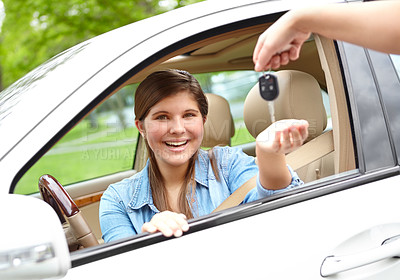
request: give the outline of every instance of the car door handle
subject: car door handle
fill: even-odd
[[[368,250],[350,255],[338,256],[330,256],[326,257],[322,263],[320,271],[322,277],[326,277],[345,271],[352,269],[370,264],[387,258],[398,257],[400,256],[400,235],[399,235],[389,238],[382,242],[382,246]]]

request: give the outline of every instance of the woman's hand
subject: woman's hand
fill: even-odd
[[[169,211],[164,211],[154,215],[150,222],[144,223],[142,227],[142,232],[146,232],[153,233],[158,231],[162,232],[164,236],[169,237],[173,235],[176,237],[182,236],[183,232],[188,231],[189,227],[186,216],[185,215]]]
[[[261,184],[265,189],[276,190],[285,188],[290,184],[292,177],[286,165],[285,154],[293,151],[302,145],[308,136],[308,121],[303,120],[286,119],[288,120],[281,120],[272,124],[258,135],[256,139],[256,150],[257,162],[259,169],[259,179]]]
[[[262,150],[263,152],[272,153],[286,154],[295,150],[302,145],[308,136],[308,129],[309,123],[305,120],[286,119],[278,121],[272,124],[266,129],[259,134],[256,139],[257,148]]]

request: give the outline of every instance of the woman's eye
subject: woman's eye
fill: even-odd
[[[158,120],[167,120],[167,116],[165,115],[160,115],[155,118]]]
[[[193,113],[187,113],[183,116],[187,118],[191,117],[195,117],[195,114]]]

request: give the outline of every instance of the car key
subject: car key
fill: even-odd
[[[268,72],[270,73],[264,74],[259,78],[259,87],[260,93],[262,98],[268,101],[272,101],[276,99],[278,97],[279,93],[278,81],[277,76],[272,73]]]
[[[271,123],[275,123],[274,100],[278,97],[279,93],[279,90],[277,77],[269,71],[268,72],[267,74],[262,73],[264,74],[259,78],[259,89],[261,97],[267,101],[268,101],[268,105]]]

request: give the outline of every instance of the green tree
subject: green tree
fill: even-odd
[[[0,80],[0,89],[9,85],[46,60],[66,49],[78,43],[121,26],[176,8],[204,0],[183,0],[179,1],[171,0],[60,0],[3,0],[6,15],[2,27],[0,51]]]

